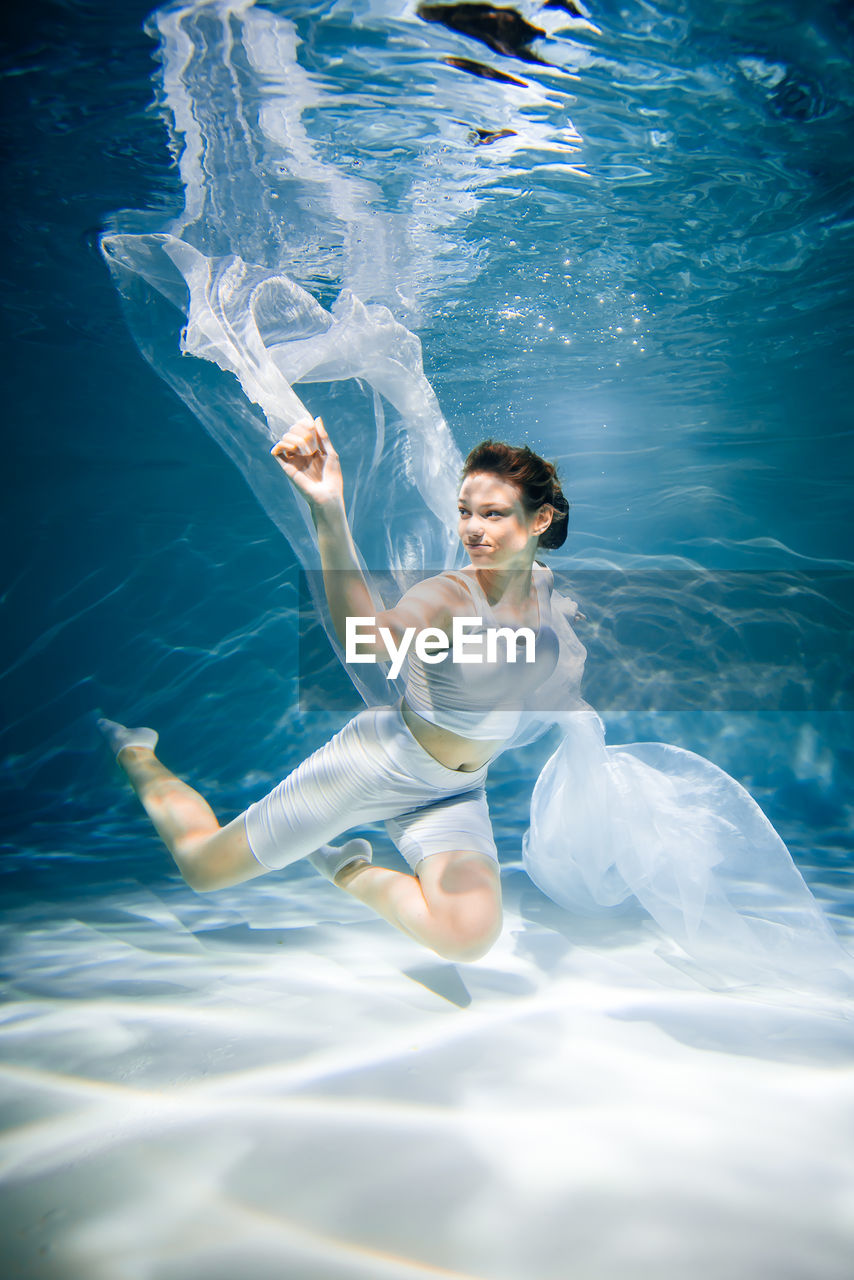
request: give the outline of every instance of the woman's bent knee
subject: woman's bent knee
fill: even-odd
[[[501,916],[484,921],[457,922],[454,926],[447,930],[434,948],[443,958],[453,961],[467,963],[481,959],[489,952],[501,933],[502,925]]]
[[[497,863],[484,855],[463,851],[454,851],[428,857],[419,864],[418,873],[424,895],[439,934],[433,949],[447,959],[466,962],[482,958],[491,948],[500,935],[502,926],[502,912],[500,878]]]

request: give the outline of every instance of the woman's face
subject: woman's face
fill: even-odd
[[[484,567],[510,567],[530,561],[531,545],[548,526],[551,518],[551,508],[547,505],[531,515],[526,512],[519,488],[492,473],[476,472],[466,477],[460,489],[458,500],[460,538],[473,564]]]

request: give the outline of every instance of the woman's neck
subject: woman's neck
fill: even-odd
[[[531,597],[533,582],[533,562],[511,568],[494,569],[470,567],[489,603],[494,605],[500,602],[512,608],[525,606]]]

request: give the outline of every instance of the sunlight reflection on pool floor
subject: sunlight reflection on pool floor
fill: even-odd
[[[170,881],[156,891],[128,880],[111,897],[18,907],[11,920],[7,962],[13,995],[4,1016],[3,1223],[13,1275],[75,1277],[365,1277],[445,1275],[514,1280],[584,1277],[780,1276],[830,1280],[847,1275],[854,1176],[850,1137],[854,1032],[849,1009],[833,998],[782,991],[712,992],[669,962],[650,923],[633,916],[579,922],[553,908],[514,868],[505,868],[506,929],[496,949],[476,965],[451,965],[421,950],[308,871],[296,867],[278,881],[203,898]]]

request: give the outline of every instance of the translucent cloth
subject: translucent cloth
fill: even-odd
[[[461,459],[422,367],[420,342],[381,304],[364,305],[346,288],[328,311],[283,272],[245,263],[237,254],[211,258],[175,235],[114,233],[103,237],[101,247],[119,289],[132,330],[149,362],[169,381],[241,469],[266,510],[289,539],[306,570],[319,569],[314,528],[306,509],[269,455],[272,442],[308,411],[291,384],[357,382],[371,389],[371,397],[362,394],[355,410],[344,400],[331,428],[348,480],[348,509],[354,534],[367,564],[388,571],[401,589],[413,572],[446,567],[458,558],[455,499]],[[388,701],[395,693],[376,664],[346,668],[367,702]],[[317,572],[309,572],[307,580],[334,647],[342,654],[329,619]],[[211,363],[232,377],[205,382],[181,353]]]
[[[164,230],[150,231],[150,215],[122,217],[102,244],[140,348],[231,456],[307,568],[318,564],[313,527],[304,506],[269,456],[270,442],[306,411],[293,384],[348,384],[329,429],[343,458],[351,523],[366,563],[398,573],[442,569],[457,560],[454,502],[460,457],[422,367],[420,343],[377,297],[393,300],[392,269],[416,234],[402,235],[393,253],[389,226],[371,205],[372,192],[336,169],[311,142],[302,114],[322,102],[323,86],[299,65],[294,24],[249,2],[172,5],[154,15],[150,30],[160,41],[162,94],[184,185],[184,211]],[[658,743],[606,748],[602,723],[579,697],[585,652],[572,629],[573,605],[553,597],[554,626],[561,642],[561,660],[510,745],[519,745],[558,720],[564,737],[536,783],[524,856],[530,877],[553,900],[576,912],[614,908],[634,895],[667,934],[711,973],[751,978],[836,976],[850,964],[776,833],[748,794],[735,781],[700,756]],[[333,259],[344,287],[328,311],[292,277],[327,269]],[[345,668],[368,703],[396,696],[377,665]],[[365,243],[375,248],[377,291],[366,306],[349,286],[355,278],[367,281]],[[291,202],[279,200],[282,174],[294,183]],[[321,594],[316,604],[334,641]]]
[[[530,877],[545,894],[571,911],[588,914],[614,908],[634,897],[703,970],[726,981],[797,979],[851,990],[851,964],[776,831],[748,792],[718,766],[689,751],[659,742],[607,747],[602,720],[590,709],[561,717],[562,740],[538,777],[532,798],[530,827],[524,839],[524,863]]]

